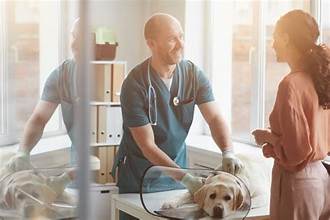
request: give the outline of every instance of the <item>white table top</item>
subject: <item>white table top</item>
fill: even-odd
[[[140,199],[140,194],[136,193],[132,193],[128,194],[112,194],[112,200],[120,210],[128,212],[141,219],[151,220],[152,219],[165,219],[160,217],[154,216],[150,214],[144,209]],[[186,190],[172,190],[174,191],[169,191],[153,193],[144,194],[143,197],[144,202],[146,205],[148,210],[152,212],[152,208],[159,207],[165,201],[170,200],[172,197],[181,193]],[[269,215],[269,207],[264,206],[266,207],[262,207],[250,210],[250,211],[246,219],[252,219],[264,218]]]

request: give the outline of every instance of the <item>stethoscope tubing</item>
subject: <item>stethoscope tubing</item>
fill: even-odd
[[[149,57],[148,60],[147,72],[148,82],[148,108],[149,120],[151,125],[157,125],[157,96],[154,87],[152,86],[150,74],[150,63],[151,57]],[[194,100],[195,94],[195,85],[193,85],[194,95],[194,97],[187,100],[180,100],[179,95],[182,89],[181,81],[181,77],[179,73],[178,76],[178,88],[177,95],[174,97],[173,98],[172,102],[174,106],[178,106],[181,105],[186,104]],[[151,118],[151,96],[150,91],[152,90],[154,94],[154,100],[153,104],[154,104],[155,115],[155,119],[154,122]],[[194,82],[192,83],[195,83],[195,79]]]

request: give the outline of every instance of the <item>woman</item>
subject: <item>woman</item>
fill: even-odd
[[[293,10],[282,16],[277,22],[273,36],[274,40],[273,45],[278,62],[287,62],[290,68],[290,73],[283,78],[279,85],[275,104],[269,118],[270,124],[270,129],[258,129],[252,132],[258,145],[262,145],[264,157],[271,157],[275,159],[273,170],[271,192],[270,215],[272,220],[330,220],[330,177],[321,161],[330,150],[330,52],[326,46],[316,44],[319,33],[318,25],[312,16],[302,10]]]

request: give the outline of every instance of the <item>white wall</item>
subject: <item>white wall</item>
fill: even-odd
[[[119,44],[117,48],[116,60],[120,60],[127,61],[128,69],[130,69],[138,63],[142,61],[144,54],[143,48],[145,47],[143,39],[143,24],[144,4],[144,0],[115,0],[107,1],[99,0],[94,0],[90,2],[90,23],[92,27],[103,26],[111,27],[116,34],[116,37]]]
[[[129,71],[132,68],[137,64],[141,62],[148,56],[149,52],[143,36],[143,30],[145,21],[155,12],[163,12],[171,14],[179,19],[179,21],[184,25],[185,17],[185,0],[111,0],[107,1],[103,0],[92,0],[90,3],[90,23],[93,27],[102,26],[107,26],[113,29],[116,34],[119,45],[116,56],[116,60],[123,60],[127,61]]]

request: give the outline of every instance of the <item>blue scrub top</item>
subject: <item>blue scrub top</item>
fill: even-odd
[[[193,120],[194,110],[195,104],[199,105],[207,102],[214,101],[212,90],[209,82],[200,69],[190,61],[184,60],[177,65],[173,75],[172,85],[169,91],[164,82],[150,65],[150,75],[151,83],[155,90],[157,99],[157,125],[152,126],[156,145],[181,167],[186,167],[186,149],[185,140]],[[150,123],[148,111],[149,110],[148,101],[148,59],[131,70],[123,83],[120,97],[123,119],[123,127],[124,133],[114,165],[114,169],[118,166],[118,184],[120,193],[139,192],[140,182],[145,170],[152,165],[144,156],[132,136],[129,127],[139,127]],[[173,98],[178,95],[180,100],[190,100],[190,102],[176,106],[173,105]],[[177,92],[181,83],[181,91]]]
[[[71,150],[71,163],[74,164],[76,160],[76,152],[73,146],[74,141],[73,128],[74,113],[73,115],[74,105],[78,100],[76,84],[76,62],[72,59],[67,59],[62,64],[52,71],[46,81],[41,98],[42,100],[55,103],[61,105],[62,114],[64,123],[68,134],[72,143]]]

